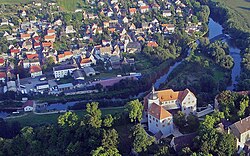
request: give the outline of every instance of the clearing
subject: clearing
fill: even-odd
[[[35,126],[45,124],[52,124],[57,123],[57,117],[58,119],[59,115],[61,115],[64,113],[59,113],[43,115],[37,115],[33,113],[28,113],[27,115],[20,117],[13,118],[9,119],[6,119],[7,122],[12,122],[16,121],[20,123],[22,127],[27,126]],[[122,112],[124,111],[124,107],[112,107],[108,108],[100,108],[102,112],[102,116],[103,115],[111,114],[111,115]],[[78,116],[79,118],[83,117],[86,113],[86,111],[84,110],[76,110],[78,111],[74,111]]]
[[[235,18],[243,28],[250,28],[250,0],[216,0],[220,2],[221,2],[236,12],[237,17]]]

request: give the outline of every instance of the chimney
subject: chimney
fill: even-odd
[[[240,123],[242,123],[242,119],[240,117]]]

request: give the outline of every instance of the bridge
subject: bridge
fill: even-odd
[[[222,34],[218,35],[210,39],[210,43],[212,43],[216,41],[216,40],[225,39],[226,35],[225,34]]]

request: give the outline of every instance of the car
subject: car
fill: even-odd
[[[42,77],[38,80],[43,81],[47,80],[46,79],[46,77]]]

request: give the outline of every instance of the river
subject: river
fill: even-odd
[[[240,53],[240,49],[237,48],[234,44],[230,38],[231,37],[224,37],[222,41],[226,42],[229,46],[229,52],[231,56],[232,56],[234,60],[234,64],[231,75],[231,83],[228,87],[227,85],[227,90],[234,90],[238,82],[237,81],[237,77],[241,76],[240,75],[241,67],[241,61],[242,59]],[[209,20],[208,28],[209,26],[209,39],[211,39],[221,34],[223,34],[223,28],[220,24],[215,22],[211,17]]]
[[[234,90],[237,83],[237,77],[240,76],[241,66],[241,60],[240,49],[236,48],[228,36],[227,38],[225,34],[223,36],[223,28],[220,24],[216,22],[211,18],[209,18],[209,22],[208,24],[209,30],[208,37],[210,40],[222,35],[223,37],[222,36],[223,41],[227,43],[229,45],[230,55],[233,57],[234,61],[234,65],[232,71],[231,78],[232,82],[228,87],[227,85],[227,90]],[[174,65],[170,67],[169,71],[158,79],[156,81],[154,85],[155,88],[158,90],[161,84],[166,82],[168,77],[176,67],[177,67],[185,60],[183,59],[180,61],[175,63]],[[189,49],[187,57],[190,53],[190,49]]]

